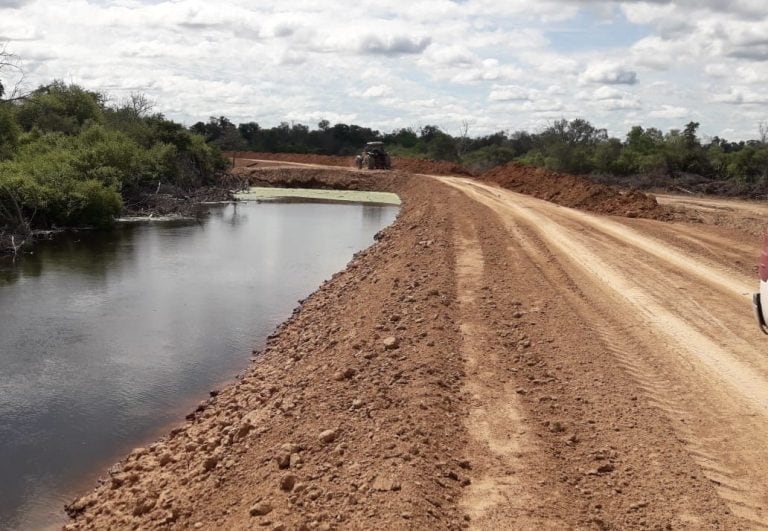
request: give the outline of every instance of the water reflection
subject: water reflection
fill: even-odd
[[[67,269],[89,275],[105,275],[108,270],[115,265],[122,248],[131,245],[136,226],[126,225],[114,230],[104,231],[63,232],[49,241],[40,242],[31,254],[25,254],[15,258],[7,257],[0,258],[0,286],[14,282],[22,278],[29,279],[41,276],[46,266]],[[130,259],[130,256],[121,256],[120,259]]]
[[[171,421],[177,420],[216,383],[229,378],[246,366],[251,350],[281,321],[288,317],[296,303],[349,260],[354,252],[370,244],[374,234],[393,220],[398,208],[329,204],[267,204],[217,207],[203,222],[128,225],[107,233],[91,232],[68,234],[39,246],[33,255],[0,264],[0,479],[0,529],[33,529],[54,521],[74,487],[92,481],[100,468]]]

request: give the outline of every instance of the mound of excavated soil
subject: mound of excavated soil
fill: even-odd
[[[393,176],[405,177],[405,175],[395,172],[377,172],[357,171],[341,172],[324,169],[307,168],[265,167],[241,167],[234,170],[240,184],[250,186],[267,186],[289,188],[329,189],[344,190],[377,190],[387,186]]]
[[[267,160],[296,163],[346,167],[354,165],[354,157],[302,154],[274,153],[242,152],[235,152],[236,168],[249,167],[249,159]],[[393,157],[393,169],[413,173],[418,173],[444,175],[469,175],[468,171],[459,165],[451,162],[411,158]],[[233,153],[228,153],[228,157],[232,157]]]
[[[671,219],[673,214],[670,208],[659,205],[654,196],[637,191],[626,192],[604,185],[595,183],[584,177],[558,173],[541,168],[512,163],[508,165],[492,169],[478,177],[480,180],[495,183],[504,188],[529,195],[565,206],[603,214],[656,219]]]
[[[236,167],[248,166],[248,159],[267,160],[308,164],[349,167],[354,165],[354,157],[306,154],[278,153],[244,152],[235,152]],[[232,157],[233,153],[226,153],[227,157]]]
[[[395,169],[412,173],[417,173],[439,175],[471,175],[466,169],[459,165],[451,162],[443,161],[438,161],[410,158],[396,158],[393,164]]]

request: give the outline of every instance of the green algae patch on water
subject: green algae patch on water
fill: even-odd
[[[369,203],[393,205],[401,205],[401,200],[396,194],[385,192],[315,189],[260,187],[251,187],[246,191],[235,194],[237,199],[245,201],[293,201],[302,200],[317,201],[340,202]]]

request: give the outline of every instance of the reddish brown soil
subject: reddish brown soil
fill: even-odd
[[[468,171],[458,164],[444,161],[437,161],[421,159],[399,158],[392,163],[396,169],[413,173],[435,175],[471,175]]]
[[[513,163],[508,165],[493,169],[479,176],[480,180],[497,184],[505,188],[569,207],[581,209],[596,213],[656,219],[671,219],[673,214],[672,209],[660,206],[652,195],[636,191],[623,191],[604,185],[595,183],[586,178],[567,174],[557,173],[541,168]]]
[[[606,279],[578,267],[556,247],[581,238],[597,253],[616,237],[577,225],[578,215],[526,197],[526,205],[509,207],[493,188],[470,193],[473,181],[453,181],[451,187],[432,178],[392,172],[365,173],[282,169],[249,174],[249,178],[279,185],[303,184],[318,180],[348,187],[366,186],[399,193],[405,203],[395,224],[382,232],[374,247],[357,254],[346,270],[322,285],[271,338],[236,384],[217,392],[164,439],[134,451],[106,475],[102,485],[70,505],[71,529],[464,529],[744,529],[761,520],[760,515],[737,520],[716,490],[724,483],[745,481],[739,507],[752,507],[762,487],[728,464],[730,447],[703,426],[739,437],[755,416],[736,411],[727,424],[706,417],[734,404],[706,404],[706,387],[690,385],[690,364],[667,370],[682,357],[665,354],[671,343],[634,321],[646,315],[605,293]],[[673,266],[625,243],[629,253],[619,256],[609,247],[599,259],[614,260],[629,283],[638,264],[654,261],[659,270]],[[669,300],[661,273],[634,289]],[[528,217],[536,212],[570,236],[564,239]],[[757,448],[744,443],[742,454],[756,478]],[[708,297],[712,289],[695,288],[696,276],[689,275],[689,297]],[[675,225],[628,219],[640,229]],[[740,311],[742,301],[728,298],[727,315]],[[690,401],[683,400],[682,388],[698,394]],[[691,257],[705,257],[697,245]],[[683,382],[670,386],[673,375]]]
[[[654,196],[638,191],[623,191],[609,186],[596,183],[584,177],[554,172],[541,168],[512,163],[475,176],[480,181],[494,183],[505,188],[569,207],[582,209],[595,213],[662,220],[687,219],[680,209],[659,205]],[[236,173],[260,167],[254,160],[270,160],[296,163],[348,167],[353,165],[353,158],[317,155],[281,154],[238,152],[236,156]],[[470,175],[467,171],[459,165],[450,162],[400,158],[394,161],[395,169],[412,173],[432,175]]]
[[[248,159],[277,161],[328,166],[349,167],[354,166],[354,157],[275,153],[242,152],[230,153],[225,154],[230,158],[235,154],[236,167],[247,167],[251,163]],[[459,165],[451,162],[427,160],[414,158],[393,157],[393,169],[413,173],[444,175],[469,175],[469,172]]]
[[[243,152],[226,152],[225,155],[229,158],[235,157],[236,167],[244,166],[248,166],[250,162],[248,159],[259,160],[267,160],[287,162],[293,162],[305,164],[312,164],[328,166],[353,167],[355,157],[334,156],[326,155],[297,154],[283,153],[266,153],[245,151]]]
[[[458,342],[452,269],[451,221],[443,198],[430,196],[434,182],[390,173],[379,177],[379,189],[399,191],[408,202],[396,224],[382,232],[375,247],[356,256],[347,270],[321,286],[271,338],[239,382],[201,404],[190,420],[159,442],[137,450],[111,470],[103,485],[68,508],[75,521],[70,527],[95,529],[156,528],[190,529],[198,523],[205,529],[249,529],[257,524],[268,529],[346,529],[459,528],[464,519],[456,503],[467,480],[467,466],[460,458],[466,438],[460,420],[465,408],[460,390],[464,367],[456,349]],[[275,183],[285,185],[285,175],[276,174]],[[298,181],[314,178],[299,174]]]
[[[252,186],[276,186],[288,188],[306,188],[352,190],[377,190],[390,189],[393,175],[391,172],[375,171],[358,171],[334,172],[324,169],[318,169],[310,168],[297,170],[296,168],[276,167],[245,167],[236,168],[234,172],[240,179],[241,184]]]

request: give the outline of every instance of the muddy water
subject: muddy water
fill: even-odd
[[[306,296],[334,272],[343,268],[354,252],[371,245],[375,233],[393,221],[398,209],[381,205],[291,204],[247,204],[212,208],[212,215],[200,222],[166,222],[124,226],[108,233],[83,233],[61,237],[41,245],[35,255],[16,263],[0,262],[0,529],[37,529],[61,523],[63,504],[93,484],[105,467],[128,450],[158,435],[207,396],[208,390],[232,378],[248,365],[252,348],[261,346],[272,329],[290,315],[298,300]]]

